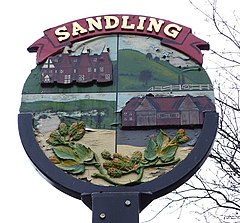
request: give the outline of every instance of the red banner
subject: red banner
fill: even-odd
[[[150,36],[161,40],[161,44],[165,46],[170,47],[185,54],[199,64],[202,64],[203,60],[203,56],[200,50],[209,50],[209,44],[206,42],[193,35],[190,28],[169,21],[146,16],[128,15],[106,15],[104,16],[98,16],[81,19],[67,23],[61,25],[44,31],[44,36],[39,39],[28,48],[28,52],[37,52],[37,62],[40,63],[47,59],[50,56],[62,52],[65,46],[70,46],[75,42],[80,41],[85,39],[102,35],[119,34],[126,34]]]

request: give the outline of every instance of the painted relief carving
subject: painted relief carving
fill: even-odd
[[[215,111],[213,88],[211,81],[200,63],[186,55],[163,44],[163,40],[147,36],[120,34],[112,34],[80,40],[67,47],[61,52],[49,56],[39,63],[29,76],[24,86],[20,112],[33,112],[33,128],[36,139],[40,147],[49,160],[62,170],[74,177],[98,185],[110,186],[119,185],[130,186],[153,180],[170,171],[186,158],[193,148],[201,132],[204,121],[204,113],[208,111]]]
[[[62,54],[53,57],[49,57],[45,62],[42,67],[42,71],[41,82],[43,84],[55,83],[66,84],[70,84],[74,82],[81,83],[90,83],[94,81],[98,83],[107,83],[112,81],[112,63],[110,59],[107,47],[105,47],[100,54],[90,54],[90,49],[83,49],[79,56],[71,56],[67,50]]]
[[[202,125],[204,118],[204,111],[211,111],[215,110],[215,106],[209,98],[205,96],[200,96],[194,97],[188,94],[186,96],[164,97],[151,96],[139,97],[135,97],[131,99],[126,104],[122,111],[122,127],[139,127],[143,126],[147,127],[152,126],[169,126],[192,125]]]
[[[97,172],[91,175],[92,178],[100,178],[109,183],[115,185],[133,185],[141,183],[145,169],[152,167],[152,168],[157,167],[158,168],[170,166],[172,167],[178,163],[181,159],[175,157],[177,151],[180,144],[187,142],[188,138],[185,134],[184,129],[179,129],[176,134],[172,139],[164,132],[160,130],[156,138],[150,138],[146,147],[143,153],[140,151],[135,151],[129,156],[118,153],[111,154],[108,150],[103,150],[101,153],[102,161],[98,156],[98,154],[88,147],[80,143],[85,134],[85,125],[82,121],[78,123],[74,122],[69,127],[64,123],[60,123],[58,129],[50,133],[49,137],[46,141],[52,148],[53,155],[48,158],[57,166],[63,170],[73,175],[85,174],[86,166],[94,166]],[[129,182],[119,182],[111,178],[120,178],[131,173],[136,173],[136,179]]]

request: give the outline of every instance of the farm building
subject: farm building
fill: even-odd
[[[188,94],[186,96],[164,97],[153,96],[137,97],[130,99],[122,110],[122,128],[132,127],[169,126],[192,125],[202,125],[204,118],[204,111],[215,111],[215,106],[209,98],[205,96],[200,96],[194,97]]]
[[[73,56],[69,55],[66,51],[59,55],[53,57],[49,57],[43,65],[42,67],[41,82],[42,84],[54,83],[69,84],[75,81],[78,83],[88,83],[94,81],[101,83],[107,83],[112,81],[112,63],[109,56],[109,53],[106,47],[105,47],[100,55],[95,54],[91,55],[88,50],[84,49],[80,56]]]

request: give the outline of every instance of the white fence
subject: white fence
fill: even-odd
[[[182,85],[176,85],[154,86],[149,88],[148,91],[196,91],[200,90],[207,91],[213,90],[213,85],[211,84],[184,84]]]

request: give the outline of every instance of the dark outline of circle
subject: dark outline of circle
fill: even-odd
[[[25,150],[32,163],[40,174],[55,187],[67,194],[78,199],[82,199],[82,195],[95,193],[98,192],[137,192],[141,194],[151,194],[151,201],[166,194],[177,188],[187,181],[202,165],[208,156],[214,141],[216,135],[218,123],[218,113],[210,111],[204,113],[204,124],[200,135],[191,153],[171,171],[151,181],[132,186],[100,186],[77,179],[66,173],[59,168],[52,164],[45,154],[43,152],[39,146],[34,135],[32,124],[32,113],[20,113],[18,116],[18,124],[20,137]]]

